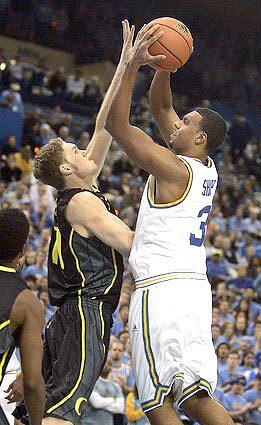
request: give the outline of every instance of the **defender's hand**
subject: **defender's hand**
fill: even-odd
[[[126,18],[123,22],[122,20],[123,41],[122,49],[121,53],[120,62],[126,64],[129,60],[133,47],[133,39],[135,30],[135,26],[133,24],[130,29],[129,21]]]
[[[163,30],[156,34],[154,34],[156,30],[161,26],[158,24],[149,23],[149,24],[144,25],[138,33],[135,41],[132,53],[131,63],[133,63],[139,66],[166,59],[166,55],[159,55],[153,56],[148,52],[149,47],[163,35]]]

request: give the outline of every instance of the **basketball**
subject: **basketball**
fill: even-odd
[[[157,55],[162,54],[166,56],[166,59],[151,63],[150,66],[154,69],[162,71],[173,71],[182,66],[187,62],[193,51],[193,38],[187,26],[177,19],[169,17],[163,17],[150,21],[161,26],[159,28],[155,33],[163,31],[163,36],[149,47],[149,53],[152,55]]]

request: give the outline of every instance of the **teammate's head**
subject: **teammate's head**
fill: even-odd
[[[60,138],[54,138],[40,149],[39,153],[35,156],[34,163],[34,177],[58,190],[63,190],[71,180],[79,183],[85,179],[94,175],[97,170],[97,167],[94,161],[88,159],[88,153],[84,150],[79,150],[74,143],[66,143]]]
[[[24,213],[20,209],[12,208],[0,210],[0,263],[5,264],[11,263],[15,260],[17,260],[25,254],[26,246],[26,242],[28,237],[29,231],[29,223]]]
[[[222,145],[225,139],[227,128],[225,120],[216,112],[207,108],[197,108],[197,109],[185,115],[183,119],[175,122],[173,132],[169,143],[169,147],[179,154],[184,154],[191,153],[196,156],[198,154],[208,154],[215,151],[217,149]]]

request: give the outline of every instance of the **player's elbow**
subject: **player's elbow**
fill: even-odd
[[[30,377],[25,377],[24,375],[24,386],[25,392],[35,392],[44,385],[44,381],[41,373],[38,374],[29,376]]]
[[[109,112],[109,113],[106,120],[105,125],[105,129],[113,136],[115,132],[116,128],[116,122],[114,114],[111,112]]]

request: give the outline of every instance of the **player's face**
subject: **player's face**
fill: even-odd
[[[196,140],[198,134],[200,130],[200,123],[202,119],[201,115],[196,111],[192,111],[184,116],[183,120],[180,120],[174,123],[173,131],[171,135],[170,140],[168,143],[168,147],[176,153],[181,154],[187,152],[191,147]]]
[[[97,170],[97,166],[94,161],[89,159],[89,156],[86,150],[82,150],[78,149],[76,145],[72,143],[63,142],[64,158],[66,163],[72,166],[73,173],[77,175],[78,177],[83,178],[94,174]]]

